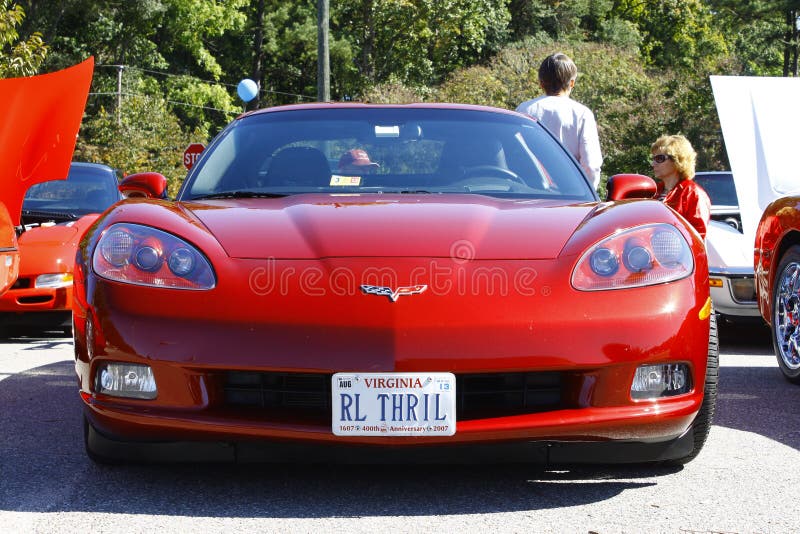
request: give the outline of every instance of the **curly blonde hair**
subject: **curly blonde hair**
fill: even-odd
[[[697,154],[688,139],[682,135],[666,135],[658,138],[651,146],[651,153],[654,154],[660,153],[668,155],[673,162],[679,176],[683,180],[689,180],[694,179]]]

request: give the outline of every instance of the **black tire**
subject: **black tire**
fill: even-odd
[[[772,315],[770,323],[774,350],[781,372],[788,381],[800,385],[800,246],[795,245],[789,248],[780,260],[772,290]]]
[[[87,418],[83,415],[83,427],[85,451],[87,455],[94,463],[102,465],[116,465],[122,463],[119,460],[100,453],[100,452],[94,449],[92,436],[97,433],[96,432]]]
[[[703,400],[699,411],[689,430],[693,438],[694,444],[692,452],[686,456],[671,461],[672,464],[683,465],[694,459],[701,451],[707,439],[711,428],[716,405],[719,370],[719,346],[716,316],[712,309],[710,317],[707,367],[706,371]]]

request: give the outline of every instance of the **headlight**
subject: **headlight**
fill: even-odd
[[[93,253],[92,264],[95,273],[104,278],[115,281],[148,286],[178,289],[206,290],[215,287],[215,277],[209,261],[198,249],[178,237],[154,228],[135,224],[119,223],[108,228],[100,239]]]
[[[571,282],[575,289],[585,291],[619,289],[652,285],[681,279],[689,276],[694,270],[694,260],[687,241],[677,229],[667,224],[653,224],[622,231],[595,244],[583,254],[573,270]]]
[[[34,285],[37,288],[56,288],[67,287],[73,284],[73,273],[54,273],[52,274],[43,274],[36,277]]]

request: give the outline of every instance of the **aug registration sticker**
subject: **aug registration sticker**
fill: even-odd
[[[456,413],[455,376],[451,373],[337,373],[332,376],[332,430],[334,435],[345,436],[450,436],[456,433]]]

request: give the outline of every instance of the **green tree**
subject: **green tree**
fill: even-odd
[[[334,10],[332,28],[335,34],[342,36],[351,45],[353,61],[359,76],[367,85],[384,83],[390,80],[413,86],[432,85],[456,69],[488,58],[501,47],[506,38],[510,15],[504,0],[359,0],[351,2],[343,2]]]
[[[745,2],[738,0],[707,0],[716,11],[720,22],[726,25],[732,35],[736,35],[737,54],[742,61],[745,73],[767,75],[782,73],[783,76],[798,76],[798,52],[800,48],[800,32],[797,27],[800,22],[800,0],[749,0]]]
[[[248,0],[146,0],[131,2],[121,2],[117,0],[62,0],[58,2],[29,0],[25,2],[28,15],[25,26],[27,31],[38,29],[52,46],[46,67],[53,69],[67,67],[94,54],[97,66],[93,86],[94,97],[88,104],[90,114],[103,107],[109,109],[115,105],[112,99],[117,91],[117,65],[126,66],[123,75],[138,69],[134,81],[122,80],[126,86],[155,92],[146,94],[161,97],[172,103],[184,103],[188,84],[197,89],[190,100],[190,106],[171,104],[171,109],[188,127],[211,131],[227,122],[227,116],[214,110],[232,110],[236,108],[235,91],[219,84],[225,72],[215,50],[216,43],[225,33],[242,27],[246,19],[242,9]],[[170,80],[160,73],[190,77],[195,81]],[[156,83],[140,85],[138,79],[145,76],[152,77]]]
[[[242,28],[228,33],[220,42],[226,72],[236,80],[248,77],[258,82],[261,89],[258,102],[254,102],[251,107],[263,107],[271,105],[311,100],[315,100],[316,91],[317,53],[316,0],[304,0],[297,2],[286,2],[282,0],[252,0],[245,10],[246,22]],[[349,46],[332,35],[330,41],[332,94],[336,92],[342,71],[340,65],[350,63]]]
[[[591,30],[584,26],[584,21],[590,25],[596,22],[598,18],[602,18],[611,6],[611,0],[509,0],[509,9],[514,15],[510,25],[510,29],[515,40],[519,41],[543,32],[555,40],[562,40],[583,39]]]
[[[331,3],[330,30],[331,95],[336,100],[360,98],[396,84],[410,88],[412,92],[434,84],[456,69],[490,57],[505,42],[510,16],[503,0],[355,0]],[[229,33],[223,40],[226,70],[240,77],[251,77],[261,84],[260,106],[314,100],[316,93],[317,51],[316,0],[289,2],[278,0],[252,0],[246,11],[249,20],[242,30]]]
[[[171,197],[176,194],[186,174],[182,159],[184,149],[192,142],[207,142],[202,131],[189,134],[184,132],[176,117],[170,112],[166,101],[162,98],[150,96],[135,96],[124,99],[122,109],[109,111],[101,107],[99,111],[91,117],[84,120],[75,151],[75,160],[105,163],[119,169],[125,174],[148,171],[156,171],[165,175],[168,182],[168,190]]]
[[[0,78],[31,76],[37,74],[47,55],[48,49],[44,42],[40,33],[35,32],[26,39],[21,41],[17,29],[25,18],[24,8],[16,4],[12,4],[10,0],[1,0],[0,5]]]
[[[647,64],[662,68],[683,68],[688,69],[707,68],[729,54],[728,42],[715,21],[715,14],[705,0],[617,0],[609,15],[615,19],[628,21],[635,24],[642,39],[640,50]]]

